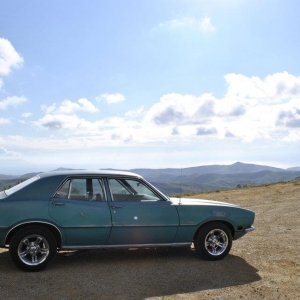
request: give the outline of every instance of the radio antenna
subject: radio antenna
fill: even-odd
[[[182,183],[182,168],[181,166],[180,179],[180,192],[179,201],[179,205],[181,205],[181,200],[182,186],[181,187]]]

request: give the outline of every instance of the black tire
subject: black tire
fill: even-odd
[[[195,249],[199,257],[205,260],[209,260],[213,261],[223,259],[229,252],[231,248],[232,244],[232,236],[231,232],[228,227],[224,224],[220,222],[212,222],[203,226],[197,233],[195,237],[194,242]]]
[[[12,239],[10,243],[9,249],[11,258],[17,267],[25,271],[33,272],[35,271],[39,271],[45,268],[48,263],[53,260],[56,254],[57,248],[57,242],[55,238],[51,232],[47,229],[39,226],[31,226],[22,229],[16,232]]]

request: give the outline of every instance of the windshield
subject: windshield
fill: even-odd
[[[9,189],[4,191],[7,196],[8,196],[18,191],[26,186],[39,179],[40,178],[37,174],[37,176],[35,176],[29,179],[24,181]]]

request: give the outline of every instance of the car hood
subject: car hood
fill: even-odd
[[[189,205],[206,206],[217,206],[234,207],[239,207],[236,205],[224,202],[217,201],[211,200],[199,199],[181,198],[170,198],[170,201],[175,205],[186,205],[191,206]]]

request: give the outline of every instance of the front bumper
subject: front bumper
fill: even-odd
[[[239,231],[235,231],[234,236],[234,238],[232,239],[236,240],[240,238],[245,235],[245,234],[254,230],[255,228],[254,226],[251,226],[247,227]]]
[[[255,228],[254,226],[249,226],[251,227],[244,228],[244,232],[247,232],[245,233],[253,231]]]

